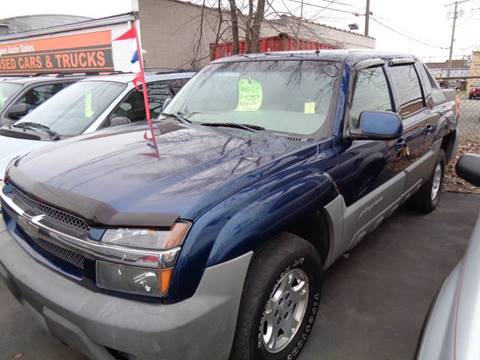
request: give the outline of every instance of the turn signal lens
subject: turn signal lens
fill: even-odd
[[[166,269],[162,269],[160,273],[160,288],[163,295],[166,295],[168,292],[171,280],[173,273],[173,268],[170,268]]]

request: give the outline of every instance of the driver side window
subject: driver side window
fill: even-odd
[[[350,128],[359,128],[359,120],[360,114],[364,111],[393,111],[389,88],[384,71],[382,67],[375,67],[371,68],[363,69],[357,72],[350,111]]]

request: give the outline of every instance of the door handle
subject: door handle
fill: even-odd
[[[425,134],[428,135],[432,133],[433,133],[434,129],[434,127],[430,124],[429,124],[423,129],[425,130]]]

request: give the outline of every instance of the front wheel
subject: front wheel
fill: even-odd
[[[231,360],[289,360],[295,358],[303,348],[312,328],[318,309],[320,298],[322,267],[320,257],[314,246],[307,241],[293,234],[283,234],[274,239],[264,248],[255,254],[248,272],[243,292],[232,353]]]

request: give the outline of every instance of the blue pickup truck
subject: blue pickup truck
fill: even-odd
[[[131,124],[59,142],[11,161],[0,196],[4,222],[0,230],[0,273],[17,299],[34,311],[53,335],[94,359],[292,359],[299,355],[311,332],[321,300],[322,272],[375,228],[404,202],[426,214],[438,205],[445,166],[456,152],[458,108],[451,92],[441,90],[424,65],[415,56],[371,51],[321,51],[240,55],[219,60],[208,65],[183,88],[154,123],[154,138],[144,124]]]

